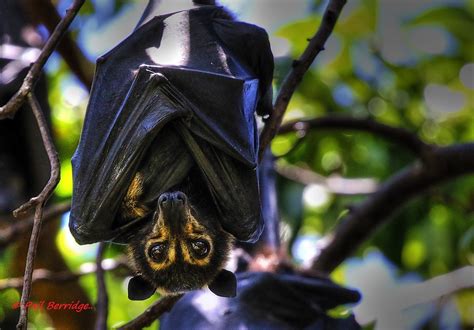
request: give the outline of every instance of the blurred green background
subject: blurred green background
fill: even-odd
[[[351,0],[345,7],[325,50],[311,67],[290,103],[285,120],[339,114],[367,118],[415,132],[427,143],[446,145],[474,140],[474,1]],[[362,290],[363,302],[354,311],[358,320],[367,328],[393,324],[390,318],[400,317],[400,328],[472,328],[474,324],[474,293],[472,289],[446,293],[421,304],[400,306],[398,311],[390,300],[408,287],[474,263],[474,176],[468,176],[446,183],[416,198],[405,207],[350,259],[332,274],[336,282]],[[346,131],[312,131],[294,148],[299,138],[295,133],[275,137],[271,149],[276,154],[278,171],[306,169],[315,173],[311,180],[297,183],[283,175],[279,175],[278,188],[282,219],[282,238],[296,262],[305,266],[318,252],[318,240],[333,229],[349,207],[362,200],[382,182],[416,159],[411,153],[372,134]],[[287,0],[283,1],[228,0],[221,1],[237,13],[239,18],[268,28],[276,61],[274,87],[276,93],[294,58],[299,56],[320,23],[326,1]],[[78,142],[89,94],[59,56],[55,54],[47,64],[47,74],[54,135],[61,159],[62,180],[56,190],[55,201],[70,200],[72,191],[71,158]],[[86,2],[72,28],[74,37],[91,61],[112,47],[131,31],[145,5],[144,1],[96,0]],[[110,327],[129,320],[143,311],[156,297],[143,302],[128,302],[124,275],[111,272],[106,277],[111,299],[109,319]],[[73,271],[95,258],[96,245],[78,246],[69,233],[66,214],[55,242]],[[13,289],[0,292],[0,321],[11,309],[11,304],[19,299],[19,293]],[[81,277],[80,281],[94,302],[96,292],[94,275]],[[41,329],[50,323],[44,313],[32,312],[31,323]],[[108,248],[107,258],[114,258],[123,252],[118,247]],[[57,5],[63,13],[71,1],[60,1]],[[8,267],[0,267],[0,278],[8,277]],[[5,266],[11,261],[7,250],[1,261]],[[334,311],[343,315],[346,310]]]

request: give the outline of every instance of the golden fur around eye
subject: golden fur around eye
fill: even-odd
[[[181,241],[181,249],[183,256],[184,260],[188,263],[192,265],[203,266],[205,266],[209,264],[211,260],[213,251],[212,249],[212,245],[210,245],[210,251],[208,255],[204,258],[202,259],[194,258],[191,250],[187,242]]]
[[[164,260],[163,262],[157,262],[151,259],[149,255],[148,256],[148,252],[151,247],[152,246],[157,243],[163,242],[166,240],[152,240],[148,241],[145,247],[147,252],[146,254],[150,267],[156,271],[168,267],[176,261],[176,241],[169,241],[169,245],[167,251],[167,256]]]

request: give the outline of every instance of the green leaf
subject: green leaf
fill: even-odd
[[[292,47],[292,56],[297,57],[304,51],[308,44],[308,40],[315,34],[321,22],[321,18],[317,16],[311,16],[306,19],[295,22],[287,25],[277,31],[274,35],[287,39],[291,43]]]
[[[360,6],[359,6],[344,19],[338,21],[335,28],[335,31],[345,37],[351,39],[359,38],[374,33],[376,29],[377,25],[377,1],[373,0],[366,0],[361,2]]]
[[[474,35],[472,31],[474,31],[474,16],[463,8],[459,7],[439,7],[427,11],[412,19],[407,22],[407,26],[430,25],[437,25],[441,26],[458,38],[463,40],[470,41],[474,41]]]

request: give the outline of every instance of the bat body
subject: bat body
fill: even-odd
[[[223,292],[215,279],[230,279],[222,268],[232,240],[255,242],[263,228],[258,185],[257,158],[258,141],[254,113],[265,115],[271,112],[271,82],[273,71],[273,59],[265,31],[253,25],[232,20],[221,6],[202,6],[161,16],[144,17],[133,33],[116,47],[97,61],[97,68],[80,143],[73,158],[74,191],[70,219],[71,232],[80,244],[102,241],[130,244],[129,250],[139,276],[131,285],[137,291],[147,285],[144,295],[136,294],[135,298],[146,296],[157,287],[167,293],[177,293],[201,287],[214,279],[215,292]]]

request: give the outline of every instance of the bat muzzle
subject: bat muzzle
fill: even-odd
[[[163,210],[175,208],[185,208],[187,205],[187,197],[184,193],[180,192],[176,192],[168,193],[169,192],[161,194],[161,195],[158,200],[159,207]]]
[[[160,216],[164,220],[164,225],[171,229],[172,232],[179,230],[179,226],[185,223],[187,218],[188,201],[187,197],[184,193],[180,192],[176,192],[168,193],[168,192],[161,195],[158,200],[158,205]]]

